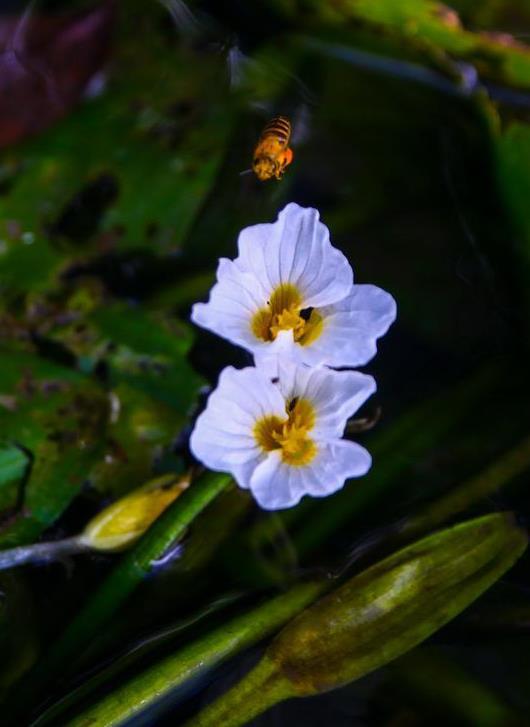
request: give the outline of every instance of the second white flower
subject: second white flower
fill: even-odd
[[[228,367],[222,372],[217,387],[210,396],[205,410],[198,418],[189,444],[196,458],[210,469],[231,473],[241,487],[249,489],[261,507],[272,510],[294,506],[305,494],[320,497],[329,495],[342,487],[347,478],[363,476],[371,467],[371,456],[360,444],[341,439],[347,421],[376,389],[373,377],[357,372],[338,372],[325,368],[312,368],[285,363],[278,366],[278,377],[271,380],[263,369],[251,367],[240,370]]]

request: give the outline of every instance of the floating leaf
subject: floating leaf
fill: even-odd
[[[4,548],[33,540],[45,528],[51,525],[77,495],[103,450],[104,441],[101,437],[108,415],[108,401],[104,393],[88,383],[80,386],[63,384],[60,393],[52,397],[44,411],[35,410],[32,422],[25,411],[20,427],[21,442],[32,449],[33,459],[30,475],[25,488],[21,510],[0,528],[0,543]]]
[[[0,266],[1,292],[6,303],[19,291],[44,290],[57,285],[60,272],[79,254],[74,245],[95,240],[100,254],[107,254],[115,248],[146,248],[150,255],[175,254],[187,234],[216,175],[232,121],[222,82],[225,72],[215,56],[200,56],[190,47],[168,46],[162,22],[167,16],[163,7],[152,6],[121,14],[109,85],[100,96],[87,100],[76,112],[34,141],[6,152],[0,165],[6,191],[0,201]],[[207,89],[209,97],[208,106],[202,102]]]
[[[19,479],[23,475],[28,463],[28,456],[18,447],[4,443],[0,443],[0,486],[14,479]]]

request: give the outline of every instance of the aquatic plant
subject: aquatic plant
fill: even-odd
[[[279,0],[266,4],[157,2],[68,4],[28,3],[21,16],[0,14],[0,321],[0,696],[3,725],[124,725],[132,721],[236,725],[271,709],[278,723],[398,722],[496,725],[522,724],[530,707],[526,647],[528,625],[527,550],[530,390],[528,384],[530,177],[528,8],[508,0],[445,5],[432,0],[340,0],[332,4]]]

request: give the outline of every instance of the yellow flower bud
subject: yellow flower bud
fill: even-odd
[[[173,474],[166,474],[151,481],[110,505],[94,517],[85,528],[80,538],[80,542],[90,548],[103,551],[113,551],[126,548],[138,539],[161,514],[189,485],[189,475],[178,477]]]

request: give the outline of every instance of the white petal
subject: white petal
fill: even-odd
[[[256,348],[253,352],[256,366],[265,371],[272,377],[277,376],[278,367],[281,361],[290,362],[294,364],[303,362],[303,353],[299,344],[294,341],[292,330],[280,330],[275,340],[260,347]]]
[[[303,347],[293,341],[292,332],[288,331],[289,340],[278,336],[274,342],[267,342],[257,338],[252,330],[252,319],[257,312],[265,307],[273,292],[282,283],[292,283],[300,291],[304,307],[324,307],[341,300],[352,291],[353,275],[350,265],[342,253],[330,244],[328,229],[320,222],[317,210],[289,204],[280,213],[275,223],[258,225],[244,229],[239,236],[239,257],[235,260],[221,259],[217,271],[217,282],[212,288],[208,303],[194,304],[191,319],[199,325],[254,353],[258,357],[277,356],[298,362],[321,364],[324,354],[322,346]]]
[[[340,490],[348,478],[362,476],[370,469],[371,463],[370,453],[358,444],[341,440],[335,440],[318,444],[319,450],[314,460],[308,465],[295,467],[287,465],[281,461],[281,454],[277,451],[269,453],[265,459],[255,468],[250,481],[250,490],[258,503],[263,509],[274,510],[288,508],[297,504],[304,495],[322,497]]]
[[[238,272],[233,262],[223,259],[219,262],[218,273],[218,281],[211,290],[208,303],[197,303],[192,307],[191,320],[195,323],[229,340],[234,343],[250,350],[257,345],[258,349],[263,343],[256,338],[251,329],[252,318],[256,311],[266,304],[266,297],[260,293],[260,285],[251,274]]]
[[[256,420],[267,415],[285,416],[285,403],[279,391],[263,372],[252,367],[238,370],[228,366],[221,374],[217,388],[210,396],[205,410],[198,418],[190,440],[190,448],[195,457],[209,468],[218,471],[231,472],[242,487],[248,487],[253,470],[264,456],[253,435],[253,430]]]
[[[331,366],[357,366],[366,364],[377,352],[376,339],[384,335],[396,317],[396,302],[389,293],[373,285],[355,285],[351,294],[340,302],[319,309],[319,313],[324,319],[322,334],[311,344],[304,347],[303,360],[307,365],[314,366],[325,364]]]
[[[250,272],[272,293],[281,283],[293,283],[303,295],[304,307],[317,307],[338,301],[350,292],[353,282],[353,273],[345,256],[330,244],[328,228],[320,222],[318,210],[290,203],[281,211],[276,222],[248,227],[241,232],[238,240],[239,256],[234,263],[243,272]]]
[[[371,456],[367,450],[357,443],[344,440],[333,440],[324,444],[319,444],[319,450],[317,456],[308,466],[311,471],[311,476],[307,475],[305,493],[315,497],[321,497],[329,495],[342,488],[347,479],[365,475],[370,469],[372,462]]]
[[[262,509],[275,510],[288,508],[297,504],[304,493],[299,484],[300,473],[293,470],[297,469],[284,464],[281,459],[281,453],[273,451],[255,468],[250,481],[250,491]]]
[[[325,368],[314,368],[298,366],[283,362],[278,365],[279,387],[284,399],[288,401],[296,397],[307,399],[315,409],[316,421],[312,434],[317,437],[341,437],[347,421],[376,390],[376,383],[372,376],[358,372],[348,371],[338,372]]]

